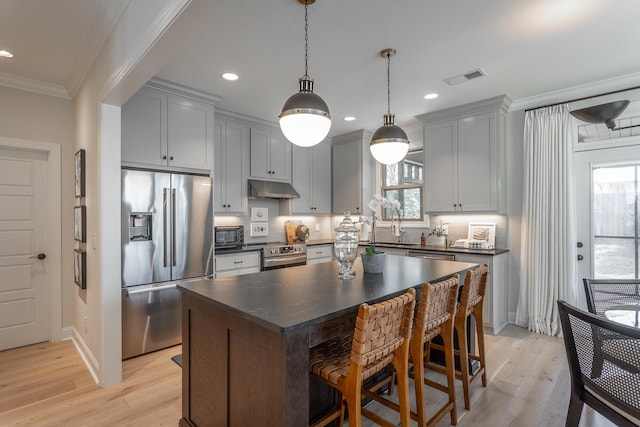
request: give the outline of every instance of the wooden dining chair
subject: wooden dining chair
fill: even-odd
[[[579,309],[559,300],[557,304],[560,317],[571,379],[571,393],[565,426],[578,426],[583,408],[585,403],[619,426],[640,426],[640,373],[631,372],[614,363],[605,363],[598,373],[593,370],[593,358],[602,358],[602,347],[598,344],[597,335],[617,336],[607,342],[611,345],[609,350],[615,353],[619,358],[628,357],[635,360],[636,366],[640,366],[640,329],[616,323],[607,319]]]
[[[449,413],[452,426],[457,424],[457,416],[455,400],[455,371],[453,333],[460,276],[456,274],[449,279],[434,283],[426,283],[422,288],[419,299],[410,346],[411,365],[413,366],[413,373],[416,401],[416,412],[411,412],[411,418],[417,421],[419,427],[431,426],[436,424]],[[443,341],[444,359],[447,378],[447,386],[425,378],[424,369],[430,353],[429,348],[432,340],[437,336],[441,336]],[[448,399],[434,414],[428,421],[426,417],[426,401],[425,384],[447,394]],[[398,412],[399,407],[396,403],[378,392],[385,383],[389,383],[390,390],[392,390],[394,381],[392,376],[390,381],[384,380],[364,391],[364,395]]]
[[[361,415],[369,418],[382,426],[392,426],[396,425],[361,407],[363,381],[391,365],[397,374],[401,425],[408,427],[410,422],[410,407],[408,369],[409,345],[415,305],[415,291],[412,287],[404,294],[392,299],[371,305],[363,304],[359,307],[353,336],[340,337],[318,345],[310,350],[310,371],[313,376],[337,390],[343,396],[339,400],[339,408],[312,425],[321,427],[339,417],[342,422],[344,415],[343,401],[347,403],[349,425],[353,427],[361,427]]]

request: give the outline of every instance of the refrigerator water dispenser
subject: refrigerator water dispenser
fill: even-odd
[[[152,213],[144,212],[146,213],[136,212],[131,212],[129,220],[129,241],[148,241],[152,240]]]

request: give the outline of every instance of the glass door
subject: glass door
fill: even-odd
[[[612,148],[577,152],[575,157],[576,197],[578,248],[578,289],[584,303],[584,291],[581,278],[640,278],[640,208],[639,204],[640,178],[640,146],[628,146]]]

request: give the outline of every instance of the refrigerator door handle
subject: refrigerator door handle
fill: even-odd
[[[174,284],[166,285],[165,286],[155,287],[143,289],[131,290],[125,289],[125,293],[127,296],[132,295],[144,293],[156,292],[173,288],[177,288],[175,282]]]
[[[175,187],[172,191],[172,196],[171,207],[172,211],[171,218],[171,248],[172,266],[176,266],[176,207],[176,192]]]
[[[163,191],[163,234],[163,266],[168,268],[167,253],[167,249],[168,245],[167,238],[167,217],[169,212],[167,204],[168,204],[168,198],[167,196],[168,188],[164,188]]]

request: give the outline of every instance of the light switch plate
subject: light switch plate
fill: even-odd
[[[269,235],[269,231],[268,222],[251,222],[250,227],[250,236],[267,236]]]
[[[260,222],[264,221],[268,221],[268,208],[260,207],[252,207],[251,210],[251,216],[250,221]]]

